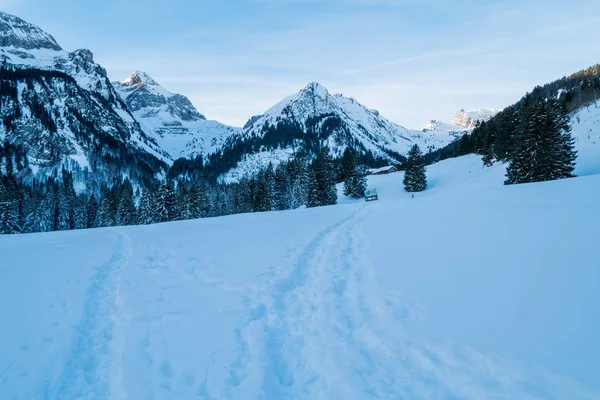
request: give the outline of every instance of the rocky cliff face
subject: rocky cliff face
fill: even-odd
[[[3,60],[0,71],[0,86],[2,90],[0,113],[0,139],[21,145],[27,150],[33,175],[37,175],[41,178],[51,174],[60,174],[63,169],[73,172],[80,181],[81,187],[95,186],[112,181],[116,177],[126,175],[136,180],[152,179],[167,167],[158,159],[165,156],[155,141],[144,133],[111,84],[104,69],[94,62],[93,55],[89,50],[82,49],[69,53],[63,50],[52,37],[39,28],[11,15],[0,13],[1,40],[0,55]]]
[[[455,116],[451,119],[451,124],[459,126],[470,129],[474,128],[478,121],[482,122],[486,122],[500,112],[502,110],[492,109],[482,109],[467,111],[461,108],[456,112]]]
[[[219,148],[229,136],[239,133],[239,129],[227,126],[215,121],[210,121],[194,107],[188,98],[182,95],[169,92],[147,74],[137,70],[128,78],[122,82],[112,82],[115,88],[144,130],[169,155],[170,161],[183,157],[190,157],[209,154]]]
[[[0,11],[0,47],[11,47],[15,49],[23,49],[27,50],[36,49],[62,50],[53,37],[36,26],[25,21],[15,16]]]

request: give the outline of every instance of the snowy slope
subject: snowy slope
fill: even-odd
[[[369,109],[354,99],[338,94],[333,95],[321,84],[313,82],[297,93],[276,104],[262,115],[253,117],[246,125],[242,133],[231,138],[241,140],[264,136],[267,129],[284,122],[295,124],[304,132],[311,131],[315,133],[323,144],[327,145],[334,156],[340,157],[347,146],[354,146],[360,153],[371,152],[375,157],[386,159],[392,162],[398,162],[396,155],[405,155],[414,144],[418,144],[424,151],[433,150],[446,146],[464,133],[465,129],[427,131],[409,130],[386,119],[376,110]],[[269,162],[276,164],[289,158],[303,143],[299,141],[292,144],[281,144],[275,152],[263,149],[252,155],[246,154],[233,169],[223,176],[223,180],[227,182],[237,181],[242,177],[251,175],[261,167],[266,167]],[[275,153],[283,156],[279,159],[274,157]]]
[[[575,140],[575,146],[578,153],[577,163],[575,173],[578,175],[588,175],[600,173],[600,100],[580,109],[572,114],[571,122],[572,134]]]
[[[212,153],[222,146],[228,137],[239,132],[238,128],[229,127],[216,121],[208,120],[194,107],[187,97],[169,92],[144,72],[136,71],[127,79],[122,82],[114,82],[113,85],[132,112],[146,134],[150,135],[169,156],[170,160],[175,160],[182,157],[192,158],[198,155],[204,155]]]
[[[599,235],[600,175],[554,182],[503,187],[503,165],[483,169],[479,157],[469,156],[438,163],[428,168],[431,189],[413,199],[401,189],[402,173],[371,177],[370,186],[378,189],[381,201],[282,212],[260,213],[147,226],[0,237],[0,317],[5,323],[0,331],[0,398],[123,398],[348,399],[385,398],[406,399],[600,399],[600,342],[600,321],[596,318],[600,295],[596,242]]]

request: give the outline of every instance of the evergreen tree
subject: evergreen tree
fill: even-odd
[[[329,148],[323,147],[319,152],[312,164],[312,169],[314,173],[314,183],[315,187],[310,190],[316,190],[316,201],[312,201],[313,206],[323,206],[337,204],[336,174],[331,156],[329,154]]]
[[[154,198],[152,193],[150,189],[146,188],[143,193],[140,202],[138,223],[143,224],[151,224],[156,222],[154,215]]]
[[[339,181],[346,182],[349,178],[355,174],[356,166],[358,162],[358,155],[354,149],[347,147],[344,151],[341,163],[341,165]],[[345,196],[348,196],[348,194],[344,193]]]
[[[318,184],[314,168],[310,167],[308,175],[307,192],[307,207],[318,207],[322,205],[320,201]]]
[[[24,232],[29,233],[44,232],[48,232],[52,230],[49,199],[39,199],[31,212],[27,215],[25,223]]]
[[[18,203],[14,195],[13,189],[8,181],[9,176],[2,179],[0,179],[0,234],[16,234],[21,232],[21,230],[18,222],[19,218],[19,214]]]
[[[354,150],[347,148],[342,159],[342,175],[344,178],[344,185],[343,187],[345,196],[349,196],[353,198],[359,198],[363,197],[367,187],[366,169],[363,167],[358,165],[358,158],[357,154]]]
[[[137,223],[137,212],[134,201],[133,196],[133,189],[130,182],[128,180],[123,186],[121,193],[119,204],[117,212],[117,225],[122,226],[133,225]]]
[[[408,154],[408,158],[405,164],[405,173],[403,181],[404,187],[407,192],[417,192],[424,191],[427,185],[425,163],[420,148],[415,144],[410,150]]]
[[[97,214],[98,213],[99,205],[97,200],[94,194],[92,194],[87,204],[86,216],[87,218],[87,225],[86,223],[87,228],[91,228],[96,227],[95,223]]]
[[[570,132],[569,117],[564,105],[555,99],[530,98],[524,111],[526,118],[522,120],[517,135],[517,142],[516,147],[511,157],[507,168],[505,184],[514,184],[545,181],[573,177],[576,155],[574,148],[574,141]]]
[[[163,182],[159,186],[157,190],[154,204],[155,208],[155,212],[156,222],[165,222],[173,220],[175,216],[175,212],[174,191],[171,183],[167,183]]]

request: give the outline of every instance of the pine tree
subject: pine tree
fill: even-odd
[[[573,177],[576,155],[574,148],[574,141],[570,132],[569,117],[564,105],[555,99],[532,98],[528,101],[524,110],[525,116],[518,131],[516,147],[511,157],[507,168],[505,184],[514,184],[545,181]]]
[[[312,166],[316,188],[316,202],[312,202],[318,206],[322,206],[337,204],[336,174],[331,156],[329,154],[329,148],[323,147],[313,162]]]
[[[39,199],[36,203],[32,211],[28,214],[26,218],[24,230],[26,233],[47,232],[51,231],[52,227],[51,223],[50,206],[48,199]]]
[[[363,167],[358,165],[358,155],[354,150],[347,148],[342,159],[342,175],[344,178],[343,192],[345,196],[349,196],[353,198],[363,198],[367,187],[366,169]]]
[[[320,201],[318,184],[314,168],[310,167],[308,175],[307,192],[307,207],[318,207],[322,205]]]
[[[341,163],[340,175],[339,180],[342,182],[346,182],[349,178],[355,174],[356,166],[358,162],[358,155],[354,149],[347,147],[344,151]],[[344,193],[345,196],[348,196],[349,194]]]
[[[155,212],[156,222],[165,222],[173,220],[175,216],[174,190],[171,184],[162,182],[159,186],[157,190],[154,204],[155,208],[154,210]]]
[[[407,192],[420,192],[425,190],[427,185],[425,163],[420,148],[415,144],[410,150],[408,154],[408,158],[405,164],[405,173],[403,181],[404,187]]]
[[[95,223],[97,214],[98,213],[99,205],[97,200],[94,194],[92,194],[88,200],[86,214],[87,220],[86,222],[87,228],[91,228],[96,227]]]
[[[156,222],[154,215],[154,198],[152,192],[149,188],[146,188],[143,193],[140,202],[138,223],[143,224],[151,224]]]
[[[118,208],[117,213],[117,225],[122,226],[133,225],[137,223],[137,212],[134,201],[133,196],[133,189],[130,183],[126,182],[123,187],[121,194]]]
[[[6,176],[4,179],[0,179],[0,234],[16,234],[22,232],[18,223],[19,215],[18,203],[14,196],[13,189],[12,191],[10,185],[7,181]]]

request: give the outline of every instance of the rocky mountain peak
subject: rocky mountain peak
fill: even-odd
[[[59,51],[62,49],[53,37],[38,27],[23,20],[13,15],[2,12],[0,12],[0,47],[11,47],[28,50],[35,49],[49,49]]]
[[[482,109],[466,111],[462,108],[460,108],[452,119],[450,124],[461,126],[467,128],[474,128],[479,120],[485,122],[489,120],[494,116],[502,110],[490,109]]]
[[[323,98],[328,97],[329,93],[326,87],[317,82],[310,82],[301,92],[301,94],[309,94],[315,97],[319,97]]]
[[[146,85],[159,86],[159,84],[146,73],[138,70],[133,73],[130,77],[121,82],[123,85],[133,87],[138,87]]]
[[[69,57],[74,61],[85,61],[83,62],[93,63],[94,61],[93,53],[89,50],[87,49],[79,49],[69,53]]]

